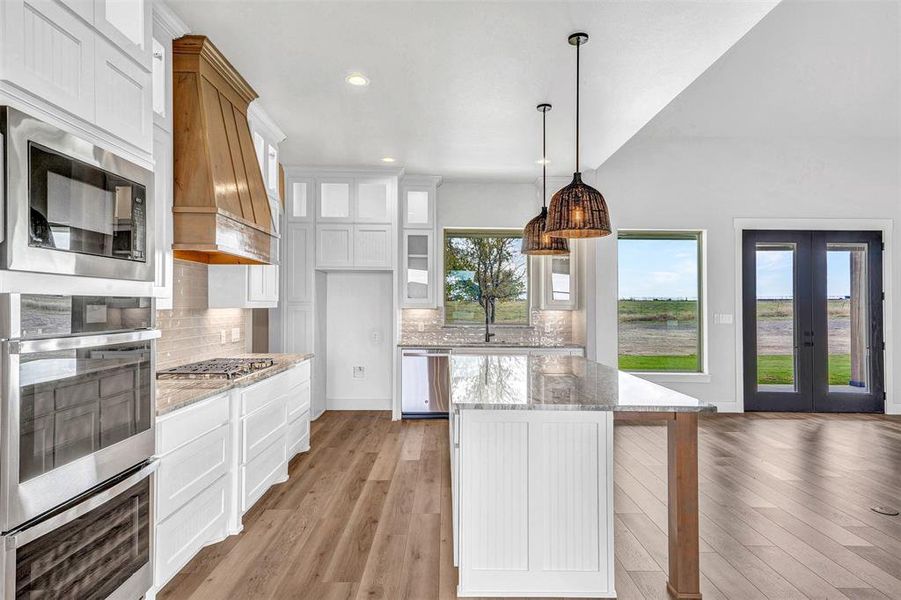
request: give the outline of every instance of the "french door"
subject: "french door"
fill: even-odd
[[[743,231],[742,269],[744,400],[746,411],[848,412],[884,412],[883,352],[882,245],[881,232],[841,231],[767,231]]]

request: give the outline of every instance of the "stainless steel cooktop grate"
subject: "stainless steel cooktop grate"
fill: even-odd
[[[271,358],[217,358],[184,365],[164,370],[157,373],[157,379],[235,379],[273,366],[275,361]]]

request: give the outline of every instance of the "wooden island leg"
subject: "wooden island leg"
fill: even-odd
[[[669,568],[667,589],[671,597],[680,600],[695,600],[701,598],[699,583],[699,518],[698,495],[698,415],[694,413],[675,413],[668,423],[668,516]]]

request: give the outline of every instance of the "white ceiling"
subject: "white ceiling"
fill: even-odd
[[[438,174],[448,178],[530,180],[540,172],[540,116],[534,105],[547,101],[555,106],[548,116],[549,174],[565,174],[573,172],[575,51],[565,40],[572,31],[585,30],[592,38],[582,51],[582,168],[594,168],[604,161],[771,10],[779,1],[541,2],[229,1],[168,0],[194,33],[208,35],[260,94],[262,105],[288,136],[280,149],[287,165],[358,167],[380,166],[379,158],[392,155],[408,173]],[[356,70],[372,79],[367,88],[352,88],[344,82],[345,75]]]

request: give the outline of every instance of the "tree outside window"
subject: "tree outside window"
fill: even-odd
[[[528,272],[527,257],[521,253],[521,232],[517,232],[495,231],[446,231],[445,236],[445,275],[444,290],[445,320],[447,324],[460,325],[473,325],[484,324],[486,317],[491,324],[529,325]]]

